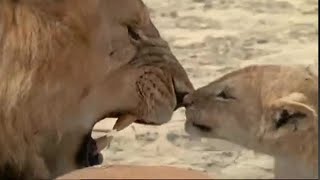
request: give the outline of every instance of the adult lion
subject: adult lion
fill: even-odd
[[[132,121],[139,120],[143,122],[160,124],[168,121],[175,108],[179,106],[179,98],[193,88],[187,76],[168,48],[159,45],[139,46],[130,43],[130,39],[140,40],[139,32],[150,38],[161,39],[157,30],[151,22],[146,8],[140,0],[83,0],[79,1],[61,0],[0,0],[0,138],[0,179],[45,179],[52,178],[72,170],[96,164],[98,156],[94,149],[96,145],[90,134],[95,123],[105,117],[112,116],[124,116],[127,112]],[[138,57],[133,64],[126,66],[136,55],[137,51],[142,52],[146,49],[151,53],[155,46],[161,47],[159,51],[172,56],[163,55],[161,66],[151,70],[154,74],[163,75],[165,70],[171,79],[163,84],[169,84],[170,95],[165,96],[171,108],[164,108],[166,103],[154,102],[153,111],[147,111],[141,114],[134,114],[140,102],[136,102],[142,95],[146,100],[154,97],[145,95],[144,91],[153,90],[146,88],[135,89],[135,81],[144,82],[144,79],[139,79],[139,73],[148,71],[145,69],[141,70]],[[145,57],[140,60],[144,62],[149,59]],[[159,117],[160,112],[165,113]]]

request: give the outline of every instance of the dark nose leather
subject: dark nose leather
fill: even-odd
[[[188,94],[184,96],[182,104],[184,107],[188,107],[192,105],[193,103],[193,101],[192,94]]]
[[[183,102],[186,95],[187,97],[188,93],[184,92],[186,93],[176,92],[176,97],[177,105],[175,109],[175,110],[179,108],[184,106],[184,102]]]
[[[179,63],[177,63],[176,66],[177,70],[175,72],[176,74],[174,75],[177,75],[173,77],[173,80],[175,91],[177,103],[175,110],[179,108],[184,106],[184,101],[183,103],[185,96],[186,96],[194,91],[194,88],[192,84],[187,75],[187,74]]]

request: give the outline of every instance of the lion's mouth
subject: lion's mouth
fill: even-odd
[[[97,140],[96,140],[91,137],[91,132],[84,137],[84,138],[81,146],[77,156],[77,163],[84,167],[88,167],[98,165],[102,163],[103,159],[103,157],[99,150],[99,148],[97,144]]]
[[[87,167],[93,166],[101,164],[103,160],[103,156],[100,152],[109,145],[112,138],[112,136],[108,138],[108,135],[103,136],[97,139],[93,139],[90,134],[94,131],[102,133],[107,133],[107,131],[106,130],[102,130],[92,129],[92,131],[86,135],[80,148],[77,159],[82,166]],[[115,113],[107,116],[105,117],[117,117],[117,121],[115,123],[113,127],[113,130],[118,131],[120,131],[126,128],[132,124],[132,123],[136,123],[144,125],[154,125],[152,126],[160,125],[150,121],[146,121],[142,119],[137,118],[137,116],[130,114],[119,113]],[[182,106],[182,101],[183,97],[188,93],[177,93],[176,91],[177,105],[174,110]],[[204,131],[208,131],[208,128],[207,128],[200,126]],[[100,118],[103,119],[105,118]]]
[[[112,139],[112,136],[108,133],[112,132],[110,130],[92,129],[83,139],[80,149],[77,155],[77,163],[84,167],[88,167],[92,166],[99,165],[101,164],[103,160],[103,156],[100,152],[104,149],[109,146]],[[118,118],[113,127],[114,132],[119,131],[120,131],[131,125],[131,124],[135,122],[143,124],[150,124],[142,120],[137,120],[136,116],[128,114],[124,115],[117,114]],[[104,133],[108,134],[103,136],[96,139],[92,139],[92,132]]]

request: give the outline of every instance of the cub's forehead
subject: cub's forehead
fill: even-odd
[[[247,67],[246,67],[229,72],[223,75],[215,80],[208,85],[213,86],[221,86],[238,82],[243,82],[252,80],[256,79],[260,77],[260,72],[264,70],[270,68],[267,66],[249,66]]]
[[[252,65],[239,69],[235,70],[225,74],[213,81],[207,85],[198,89],[197,91],[200,92],[208,94],[210,92],[222,90],[226,88],[231,89],[248,89],[251,87],[259,86],[259,82],[263,81],[264,77],[264,75],[268,74],[269,75],[274,74],[271,76],[278,76],[279,72],[281,72],[281,67],[276,65]]]

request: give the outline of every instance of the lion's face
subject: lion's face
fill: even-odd
[[[125,126],[134,122],[159,125],[168,122],[174,110],[180,106],[182,97],[194,89],[182,67],[174,57],[167,46],[156,45],[138,47],[131,39],[139,40],[136,36],[138,31],[148,38],[161,40],[159,33],[150,20],[147,9],[140,0],[84,0],[77,3],[65,0],[59,1],[55,0],[13,1],[0,1],[0,76],[0,97],[1,101],[0,118],[2,131],[0,138],[0,148],[7,151],[0,151],[0,178],[2,174],[1,168],[9,166],[23,172],[27,172],[26,178],[41,178],[45,179],[57,176],[69,171],[101,163],[101,158],[99,145],[91,136],[91,131],[95,123],[106,117],[118,117],[120,123],[124,122]],[[151,47],[160,47],[160,51],[155,53]],[[136,63],[130,63],[134,58]],[[156,61],[151,60],[156,57]],[[146,49],[147,53],[143,55]]]
[[[121,130],[133,123],[137,123],[151,125],[160,125],[168,122],[176,109],[182,106],[182,100],[184,96],[193,90],[193,87],[187,76],[186,72],[175,58],[167,45],[150,44],[143,42],[141,46],[133,45],[134,55],[127,64],[121,65],[125,63],[130,54],[126,54],[122,49],[117,49],[111,56],[110,63],[114,64],[110,73],[106,75],[101,84],[97,84],[93,92],[83,99],[84,102],[88,101],[94,103],[96,108],[93,113],[100,115],[91,120],[91,127],[81,132],[77,132],[77,137],[81,134],[82,138],[72,138],[66,137],[66,141],[74,144],[77,150],[73,152],[73,157],[76,157],[75,161],[69,161],[76,164],[70,166],[70,170],[101,164],[103,158],[99,151],[101,150],[100,144],[91,137],[92,128],[96,122],[106,117],[116,117],[118,119],[113,129]],[[147,28],[147,32],[142,31],[146,28],[135,28],[146,34],[154,34],[150,37],[154,42],[163,41],[159,35],[153,32],[158,32],[150,21]],[[134,38],[129,26],[124,35],[130,39]],[[68,151],[62,151],[61,155],[64,157],[72,157],[72,152]],[[67,166],[63,166],[66,173],[68,168]],[[74,123],[70,129],[74,131]],[[129,50],[132,45],[130,41]],[[122,63],[119,64],[118,59]],[[84,104],[84,108],[88,105]],[[82,139],[80,143],[78,139]]]
[[[153,125],[160,125],[169,121],[174,111],[182,105],[183,96],[194,90],[193,87],[186,74],[183,68],[171,52],[169,46],[160,36],[150,19],[147,11],[141,1],[122,0],[120,1],[104,1],[100,3],[108,9],[101,9],[102,13],[107,12],[106,19],[102,18],[102,25],[105,20],[108,26],[101,26],[101,29],[95,29],[97,36],[92,36],[99,41],[93,43],[112,45],[110,53],[107,53],[99,47],[92,52],[91,56],[96,57],[96,64],[91,64],[93,69],[98,69],[104,66],[108,69],[105,73],[95,74],[101,81],[94,84],[81,101],[82,116],[78,122],[82,130],[80,132],[75,124],[70,124],[67,134],[72,134],[71,138],[66,136],[62,139],[76,147],[73,151],[67,150],[61,151],[62,157],[75,157],[75,161],[71,160],[69,170],[96,165],[102,163],[102,157],[100,153],[101,145],[91,137],[91,132],[95,123],[106,117],[114,117],[118,118],[114,128],[120,130],[128,126],[132,123],[139,123]],[[118,19],[121,20],[119,24],[113,24],[109,18],[112,14],[116,19],[115,13],[121,14],[126,16]],[[132,10],[125,8],[124,10],[122,6],[130,6],[135,9],[132,15],[125,14]],[[88,114],[92,114],[87,119],[82,119]],[[111,32],[111,35],[106,32],[105,28]],[[62,166],[66,170],[69,166]]]

